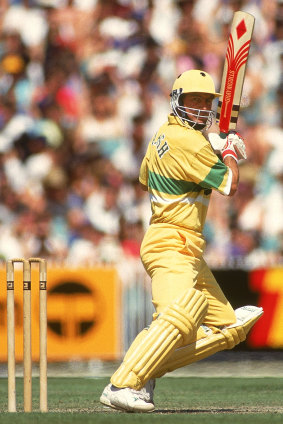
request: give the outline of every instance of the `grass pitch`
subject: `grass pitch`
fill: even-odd
[[[156,410],[149,414],[136,414],[119,412],[102,406],[98,400],[104,387],[109,381],[105,378],[56,378],[50,377],[48,381],[49,405],[49,413],[39,413],[38,379],[33,379],[33,404],[34,412],[26,414],[22,412],[23,404],[23,398],[22,394],[23,382],[21,378],[17,379],[17,413],[7,413],[7,378],[0,378],[0,424],[24,424],[28,423],[69,424],[78,423],[91,424],[113,423],[117,424],[138,423],[194,423],[210,424],[219,423],[244,424],[283,423],[283,378],[205,378],[187,377],[163,378],[157,381],[155,392],[155,400]]]

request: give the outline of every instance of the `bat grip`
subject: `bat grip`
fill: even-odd
[[[229,133],[224,132],[220,132],[219,134],[220,138],[224,140],[225,138],[226,140],[226,136],[227,137]]]

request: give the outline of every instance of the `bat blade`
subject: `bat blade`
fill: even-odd
[[[240,107],[242,92],[248,57],[255,19],[251,14],[241,11],[234,12],[226,54],[220,92],[221,94],[219,99],[216,117],[216,120],[219,125],[220,133],[224,133],[226,134],[231,130],[235,130],[237,123]]]

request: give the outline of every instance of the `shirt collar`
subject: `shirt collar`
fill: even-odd
[[[188,129],[202,132],[204,129],[202,130],[191,127],[188,122],[182,122],[180,118],[176,116],[171,113],[171,114],[168,115],[168,121],[169,125],[179,125]]]
[[[187,122],[183,123],[180,119],[180,118],[176,116],[171,113],[171,114],[168,115],[168,121],[169,125],[179,125],[186,128],[191,129],[193,129]]]

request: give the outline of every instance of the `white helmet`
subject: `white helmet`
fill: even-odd
[[[214,82],[209,74],[200,70],[189,70],[181,74],[174,82],[171,94],[171,105],[174,115],[178,116],[178,117],[184,125],[201,130],[210,126],[212,122],[214,114],[213,110],[196,109],[183,106],[181,95],[188,93],[202,93],[211,94],[215,98],[220,96],[220,93],[216,93]],[[200,122],[198,118],[206,118],[206,123]],[[187,114],[189,112],[191,117],[192,116],[196,117],[196,120],[191,120]]]

